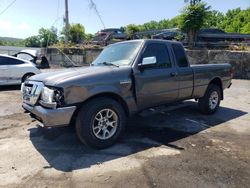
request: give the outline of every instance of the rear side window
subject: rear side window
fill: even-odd
[[[182,46],[178,44],[172,44],[172,45],[176,59],[179,67],[188,67],[188,63],[184,50]]]
[[[0,65],[8,65],[8,58],[6,57],[0,57]]]
[[[162,44],[149,44],[146,48],[142,56],[142,59],[148,57],[156,57],[157,63],[157,67],[160,67],[167,68],[171,67],[171,63],[168,51],[166,45]]]
[[[0,65],[15,65],[24,64],[24,62],[22,62],[22,61],[11,58],[5,57],[0,57]]]

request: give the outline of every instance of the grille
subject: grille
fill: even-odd
[[[28,81],[28,82],[23,83],[21,89],[23,96],[23,102],[32,106],[33,106],[37,103],[41,93],[44,87],[44,84],[41,82]]]

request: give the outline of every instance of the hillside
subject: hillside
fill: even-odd
[[[6,37],[0,37],[0,41],[5,42],[21,42],[23,39],[18,38]]]
[[[23,42],[24,40],[19,38],[5,37],[0,37],[0,46],[24,46]]]

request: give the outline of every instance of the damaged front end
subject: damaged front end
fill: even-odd
[[[72,116],[76,109],[76,106],[64,106],[64,98],[63,89],[54,87],[46,86],[41,82],[33,81],[28,81],[22,84],[21,90],[23,97],[23,103],[22,107],[29,112],[40,122],[42,127],[49,127],[66,126],[70,123]]]

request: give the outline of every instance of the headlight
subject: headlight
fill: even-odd
[[[46,103],[51,103],[55,102],[54,99],[54,90],[47,87],[44,87],[41,95],[41,100]]]
[[[42,106],[49,108],[54,108],[59,107],[64,105],[64,93],[62,88],[58,88],[54,87],[53,88],[44,86],[43,91],[42,90],[40,101],[39,101]]]

